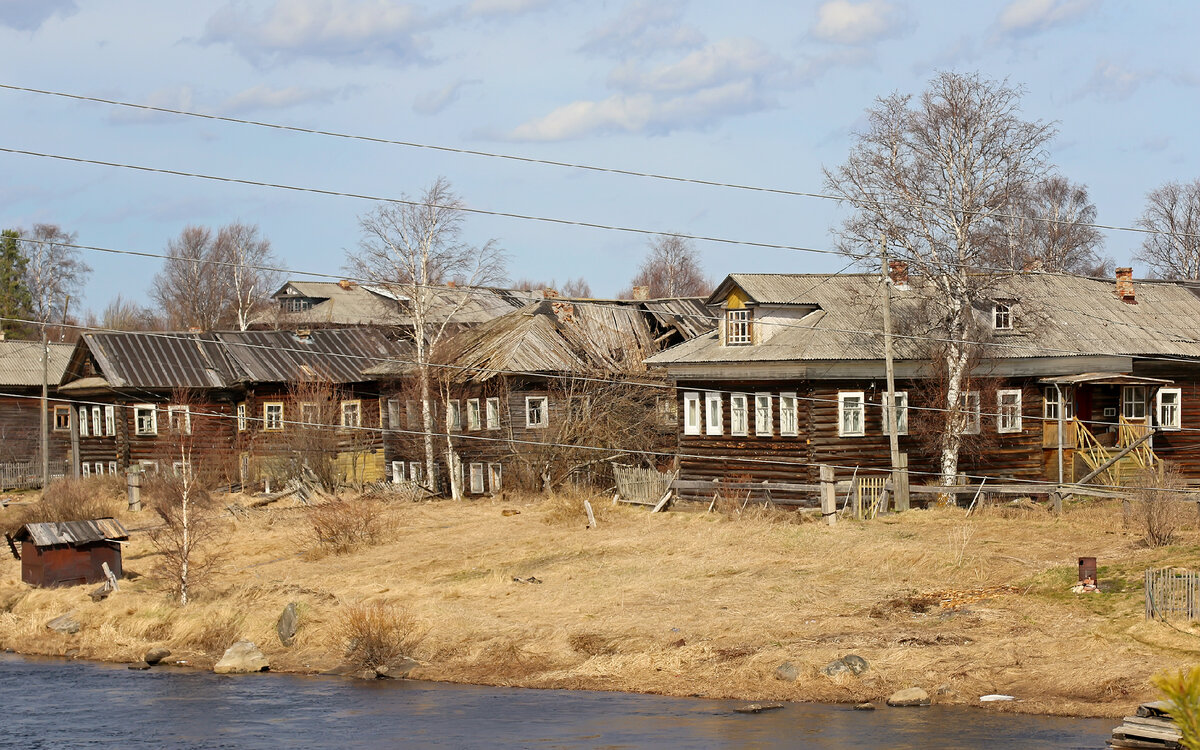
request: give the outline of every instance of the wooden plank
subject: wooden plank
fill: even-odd
[[[819,470],[821,481],[820,497],[821,501],[821,511],[827,525],[835,525],[837,520],[837,504],[834,466],[822,465]]]
[[[588,500],[584,500],[584,505],[588,519],[588,524],[590,528],[596,528],[597,525],[591,504]]]
[[[651,513],[656,513],[661,512],[670,500],[672,495],[673,490],[668,489],[652,510]]]

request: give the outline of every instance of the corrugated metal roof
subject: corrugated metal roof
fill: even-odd
[[[1115,283],[1050,273],[1025,273],[997,280],[988,299],[1012,301],[1014,330],[997,332],[990,327],[991,306],[978,310],[979,334],[971,338],[987,337],[986,356],[996,358],[1048,357],[1097,354],[1200,357],[1200,299],[1183,285],[1169,282],[1134,281],[1137,304],[1128,304],[1115,295]],[[871,274],[735,274],[728,277],[764,308],[773,305],[798,309],[811,304],[817,310],[799,320],[787,321],[764,343],[749,346],[721,347],[715,331],[650,357],[649,364],[826,360],[874,360],[883,356],[880,276]],[[907,287],[892,288],[896,358],[919,360],[929,357],[926,330],[919,325],[924,300],[936,295],[926,293],[929,282],[916,276]]]
[[[392,341],[375,328],[315,329],[303,336],[286,331],[261,331],[223,332],[214,334],[235,367],[237,380],[253,382],[293,382],[311,379],[320,379],[338,383],[361,382],[370,378],[363,375],[363,370],[388,359],[406,354],[409,350],[405,345]]]
[[[24,525],[17,533],[14,538],[19,541],[28,539],[39,547],[86,544],[92,542],[107,540],[128,540],[129,533],[118,520],[111,518],[102,518],[93,520],[63,522],[31,523]]]
[[[132,387],[155,389],[223,387],[231,379],[232,372],[219,344],[209,336],[196,333],[99,332],[83,334],[83,341],[96,359],[100,369],[113,388]]]
[[[274,296],[276,300],[302,296],[316,301],[310,309],[300,312],[286,312],[277,307],[265,312],[255,324],[289,327],[308,325],[377,325],[400,326],[412,325],[406,302],[408,298],[403,287],[392,285],[302,281],[288,281]],[[486,287],[454,287],[444,286],[431,290],[430,316],[436,319],[449,318],[452,324],[468,325],[487,321],[508,313],[528,303],[531,298],[542,298],[542,293]]]
[[[41,342],[37,341],[0,340],[0,386],[40,386],[43,381]],[[50,343],[47,364],[49,383],[53,385],[60,382],[74,346],[70,344]]]

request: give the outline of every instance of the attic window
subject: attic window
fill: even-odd
[[[313,305],[313,299],[304,297],[285,297],[280,299],[280,304],[282,311],[292,313],[297,313],[309,310]]]
[[[1010,304],[1006,302],[995,302],[993,308],[993,324],[995,330],[1012,330],[1012,309]]]
[[[726,344],[731,346],[748,345],[752,343],[750,323],[751,318],[749,309],[731,309],[726,311]]]

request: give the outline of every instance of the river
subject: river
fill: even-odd
[[[677,698],[621,693],[511,689],[409,681],[349,681],[345,679],[274,674],[223,676],[171,667],[131,672],[125,666],[0,655],[0,701],[5,717],[0,746],[61,750],[65,748],[237,748],[291,750],[298,748],[774,748],[1102,748],[1117,722],[1109,719],[1075,719],[1002,714],[956,707],[854,711],[848,706],[788,704],[782,709],[755,715],[732,712],[745,702]]]

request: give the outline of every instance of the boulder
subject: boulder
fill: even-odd
[[[67,634],[75,634],[79,632],[80,628],[80,623],[75,617],[75,612],[71,612],[59,616],[46,623],[46,627],[57,632]]]
[[[855,705],[853,710],[864,711],[871,711],[876,709],[875,705],[870,702],[863,702]]]
[[[786,661],[777,667],[774,673],[776,679],[788,682],[795,682],[799,676],[799,671],[797,667],[789,661]]]
[[[863,658],[855,654],[848,654],[839,660],[854,674],[860,675],[869,669],[869,663]]]
[[[894,692],[887,700],[887,705],[894,707],[902,707],[927,706],[931,704],[930,696],[923,689],[916,687],[911,687]]]
[[[155,665],[161,662],[162,660],[171,655],[171,651],[165,648],[158,647],[148,650],[144,656],[144,661],[150,665]]]
[[[298,628],[298,617],[297,604],[291,601],[284,609],[277,622],[277,634],[283,646],[288,647],[293,645],[294,637]]]
[[[235,643],[228,648],[213,668],[214,673],[221,674],[241,674],[265,671],[269,670],[269,662],[263,653],[250,641],[243,640]]]
[[[406,657],[400,656],[385,664],[376,667],[374,671],[377,678],[384,679],[405,679],[415,669],[420,666],[419,663]]]
[[[829,677],[833,677],[850,671],[849,667],[839,659],[828,664],[821,668],[820,673]]]

